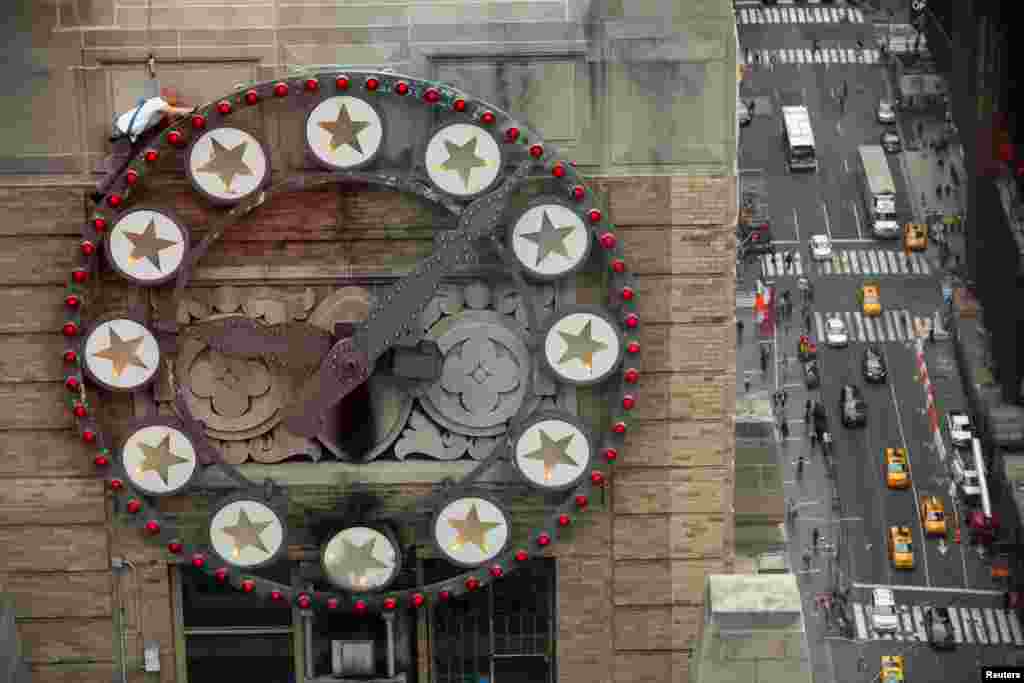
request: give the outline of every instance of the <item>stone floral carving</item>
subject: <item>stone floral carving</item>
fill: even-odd
[[[459,395],[464,409],[471,413],[489,413],[497,409],[502,394],[514,391],[519,385],[519,365],[511,356],[510,352],[493,339],[486,328],[478,328],[470,332],[458,350],[447,355],[443,366],[442,385],[446,391]]]
[[[213,410],[223,417],[238,418],[250,409],[250,399],[264,395],[271,388],[271,378],[268,369],[261,361],[233,358],[212,350],[196,361],[189,370],[189,388],[197,396],[211,400]]]

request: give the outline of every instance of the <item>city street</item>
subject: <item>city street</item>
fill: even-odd
[[[739,91],[743,102],[755,101],[753,122],[741,130],[739,168],[764,170],[775,257],[752,255],[745,261],[737,292],[738,317],[747,324],[746,344],[771,340],[772,370],[759,389],[788,392],[784,415],[789,425],[788,439],[777,433],[786,497],[798,512],[788,525],[791,566],[799,573],[815,681],[876,681],[881,654],[904,654],[910,680],[973,680],[979,664],[1015,664],[1024,644],[1019,622],[1002,607],[1002,586],[991,577],[990,560],[973,547],[961,513],[959,538],[953,533],[954,507],[947,468],[936,453],[917,366],[914,338],[925,337],[933,314],[944,306],[941,289],[942,265],[934,246],[905,262],[900,240],[876,240],[866,224],[860,186],[858,145],[877,145],[885,128],[874,116],[879,100],[893,98],[885,66],[871,60],[815,59],[811,41],[820,41],[821,52],[838,55],[874,44],[869,15],[818,14],[838,21],[803,21],[789,8],[770,19],[769,8],[756,4],[736,3],[741,57],[753,56]],[[933,178],[904,175],[921,166],[923,153],[886,154],[896,189],[898,222],[923,221],[922,212],[936,205]],[[818,172],[791,172],[786,163],[780,106],[806,105],[813,126]],[[797,277],[809,277],[814,290],[810,335],[818,345],[821,388],[807,391],[795,352],[804,325]],[[770,338],[756,338],[751,295],[758,279],[774,285],[777,298],[788,289],[794,302],[791,322],[779,319]],[[950,605],[960,630],[956,652],[937,653],[925,644],[922,606]],[[892,587],[903,619],[899,637],[888,644],[870,630],[869,608],[872,586]],[[835,479],[829,478],[819,447],[812,449],[804,423],[804,404],[809,397],[824,402],[834,443]],[[848,617],[855,626],[852,639],[843,637],[815,606],[816,595],[849,589]],[[839,391],[846,383],[861,387],[867,404],[866,427],[845,428],[840,422]],[[887,488],[883,452],[889,447],[907,449],[911,486],[901,491]],[[914,569],[894,569],[887,543],[889,528],[906,525],[912,530]],[[939,495],[946,508],[948,535],[924,537],[919,498]],[[880,348],[888,368],[888,381],[874,385],[863,379],[863,355],[870,342]],[[875,319],[864,316],[858,301],[858,289],[868,280],[879,283],[883,313]],[[846,348],[826,348],[824,321],[837,314],[846,323],[851,341]],[[811,262],[807,240],[817,233],[830,237],[835,257],[822,262]],[[967,409],[963,390],[944,398],[943,410]],[[915,136],[906,121],[896,122],[903,141]],[[805,558],[815,528],[820,531],[820,547]],[[786,59],[757,63],[756,56],[785,53]],[[800,455],[809,457],[801,472],[796,471]],[[785,252],[793,254],[793,266],[786,268]],[[760,367],[740,368],[759,375]],[[919,200],[926,184],[932,192]],[[845,81],[848,97],[840,102]],[[804,55],[790,60],[788,51]]]

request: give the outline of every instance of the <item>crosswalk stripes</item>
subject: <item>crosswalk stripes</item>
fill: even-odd
[[[1005,645],[1024,647],[1024,635],[1019,617],[1014,610],[987,607],[983,608],[950,606],[948,609],[951,621],[954,639],[957,644],[977,644],[994,646]],[[915,640],[922,642],[927,641],[927,631],[924,616],[924,608],[919,605],[896,605],[899,616],[899,628],[894,632],[876,632],[872,625],[872,606],[854,601],[851,605],[853,611],[857,640]]]
[[[813,51],[809,48],[758,48],[754,49],[746,48],[744,52],[744,60],[747,65],[758,64],[767,65],[774,60],[775,65],[826,64],[879,64],[881,55],[879,49],[864,48],[860,49],[850,48],[835,48],[823,49],[817,52]]]
[[[796,277],[805,274],[800,251],[790,252],[793,256],[792,266],[786,269],[785,255],[782,251],[774,254],[764,254],[761,256],[762,276],[766,278],[772,278],[785,275],[790,275]]]
[[[833,258],[828,260],[812,261],[807,265],[800,265],[801,273],[805,271],[821,275],[908,275],[926,276],[931,274],[931,266],[927,258],[922,252],[911,253],[909,269],[904,255],[896,251],[881,249],[873,250],[837,250],[833,252]],[[762,260],[766,265],[771,259],[771,255],[763,255]],[[770,272],[764,266],[761,270],[766,273]],[[796,262],[799,255],[798,251],[794,256]]]
[[[864,14],[860,9],[854,8],[836,7],[826,8],[822,7],[808,8],[786,7],[768,7],[756,8],[740,8],[736,14],[738,24],[785,24],[808,23],[841,23],[845,21],[852,23],[866,23]]]
[[[879,316],[866,316],[860,311],[848,312],[813,312],[818,341],[825,342],[825,324],[829,318],[837,316],[844,322],[849,340],[853,342],[881,343],[888,342],[903,342],[927,336],[930,329],[931,320],[929,316],[913,316],[908,310],[883,310]]]

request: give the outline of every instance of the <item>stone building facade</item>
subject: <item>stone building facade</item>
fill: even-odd
[[[13,597],[22,652],[36,681],[189,680],[181,580],[191,569],[126,525],[74,422],[66,402],[62,295],[91,205],[88,197],[107,149],[111,117],[132,106],[145,89],[145,60],[152,53],[160,85],[176,87],[188,104],[209,104],[241,85],[283,78],[299,69],[383,68],[444,82],[521,117],[577,164],[619,232],[636,279],[644,364],[637,418],[605,492],[570,535],[546,551],[556,586],[550,675],[561,681],[684,682],[702,615],[704,576],[733,571],[735,224],[736,220],[735,29],[731,5],[726,0],[625,2],[601,1],[304,3],[279,0],[26,0],[7,30],[21,58],[8,77],[21,86],[5,96],[10,125],[0,141],[0,204],[4,209],[0,278],[0,397],[0,479],[0,591]],[[259,306],[274,291],[283,310],[314,308],[352,260],[386,274],[400,271],[431,248],[432,216],[419,205],[378,191],[323,192],[312,202],[297,193],[278,199],[216,245],[192,281],[199,307]],[[147,194],[199,226],[215,215],[190,189],[184,173],[169,163]],[[261,118],[278,174],[303,167],[301,144],[282,118]],[[421,682],[440,680],[430,648],[438,630],[428,617],[417,616],[409,675]],[[160,295],[105,276],[99,289],[104,307],[161,305]],[[399,480],[375,481],[398,497],[431,488],[458,466],[424,475],[414,467]],[[255,479],[269,475],[301,488],[300,474],[251,461],[240,468]],[[110,403],[116,420],[147,408],[123,400]],[[144,672],[146,645],[158,654],[159,672]],[[163,509],[186,520],[191,503],[166,503]],[[295,680],[305,680],[300,646],[293,648]],[[600,302],[583,284],[576,293],[577,303]],[[288,558],[300,562],[306,550],[288,547]],[[302,641],[297,608],[292,644]],[[126,569],[111,570],[114,559],[127,560]]]

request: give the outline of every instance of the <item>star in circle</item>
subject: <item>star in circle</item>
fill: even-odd
[[[109,346],[101,351],[93,353],[92,357],[111,361],[113,365],[113,375],[118,378],[129,366],[138,367],[146,370],[150,370],[138,356],[138,351],[144,340],[142,336],[126,340],[122,340],[113,327],[109,325]]]
[[[343,145],[348,145],[361,154],[364,153],[358,139],[359,133],[371,126],[371,122],[361,121],[353,121],[346,105],[342,104],[339,108],[338,118],[334,121],[320,121],[316,124],[331,135],[330,147],[333,152]]]
[[[486,522],[481,520],[477,506],[473,503],[465,519],[448,518],[447,523],[458,533],[454,545],[457,549],[469,543],[475,545],[484,553],[489,553],[486,536],[489,531],[502,526],[502,522]]]
[[[559,465],[579,466],[578,462],[568,455],[567,450],[575,435],[571,433],[559,439],[553,439],[542,429],[538,429],[541,442],[540,448],[523,455],[523,459],[535,460],[543,462],[544,468],[544,481],[550,481],[553,477],[554,469]]]
[[[463,144],[459,145],[449,140],[443,141],[450,158],[442,163],[442,168],[449,171],[456,171],[463,181],[464,185],[468,191],[471,171],[475,168],[486,167],[488,162],[484,159],[476,156],[478,138],[472,137]]]
[[[140,233],[123,232],[124,236],[132,243],[133,247],[132,253],[129,258],[134,262],[143,258],[147,259],[158,271],[162,271],[159,255],[161,250],[177,245],[177,241],[164,239],[157,237],[155,221],[151,219],[144,231]]]
[[[393,566],[382,561],[375,556],[374,552],[377,539],[372,537],[361,545],[342,537],[342,550],[340,554],[328,554],[326,563],[329,571],[336,576],[346,577],[355,588],[369,588],[371,583],[368,573],[378,570],[391,570]]]
[[[579,360],[587,369],[592,369],[593,365],[594,354],[608,348],[608,344],[599,340],[595,340],[592,335],[592,321],[588,320],[577,335],[559,330],[559,333],[567,347],[558,361],[560,365],[575,359]]]
[[[566,238],[574,231],[575,225],[555,227],[547,210],[542,210],[542,216],[541,225],[538,231],[530,233],[519,233],[520,237],[529,241],[537,246],[537,253],[535,266],[539,266],[550,254],[556,253],[566,259],[570,258],[565,242]]]
[[[225,534],[233,538],[234,544],[233,554],[235,558],[239,557],[243,549],[250,547],[255,548],[269,554],[271,552],[260,537],[261,533],[274,523],[274,521],[256,522],[251,521],[245,509],[240,507],[237,523],[233,526],[226,526],[219,529]]]
[[[146,472],[156,472],[163,481],[165,486],[169,486],[169,471],[172,466],[191,463],[190,458],[179,456],[170,450],[170,434],[166,434],[156,447],[139,441],[138,446],[144,453],[144,458],[138,469],[139,474]]]
[[[231,184],[236,176],[249,175],[254,175],[252,170],[245,163],[243,159],[248,143],[244,140],[233,148],[229,149],[218,141],[215,137],[211,136],[211,158],[205,165],[195,170],[199,172],[210,173],[218,176],[224,184],[227,191],[231,191]]]

